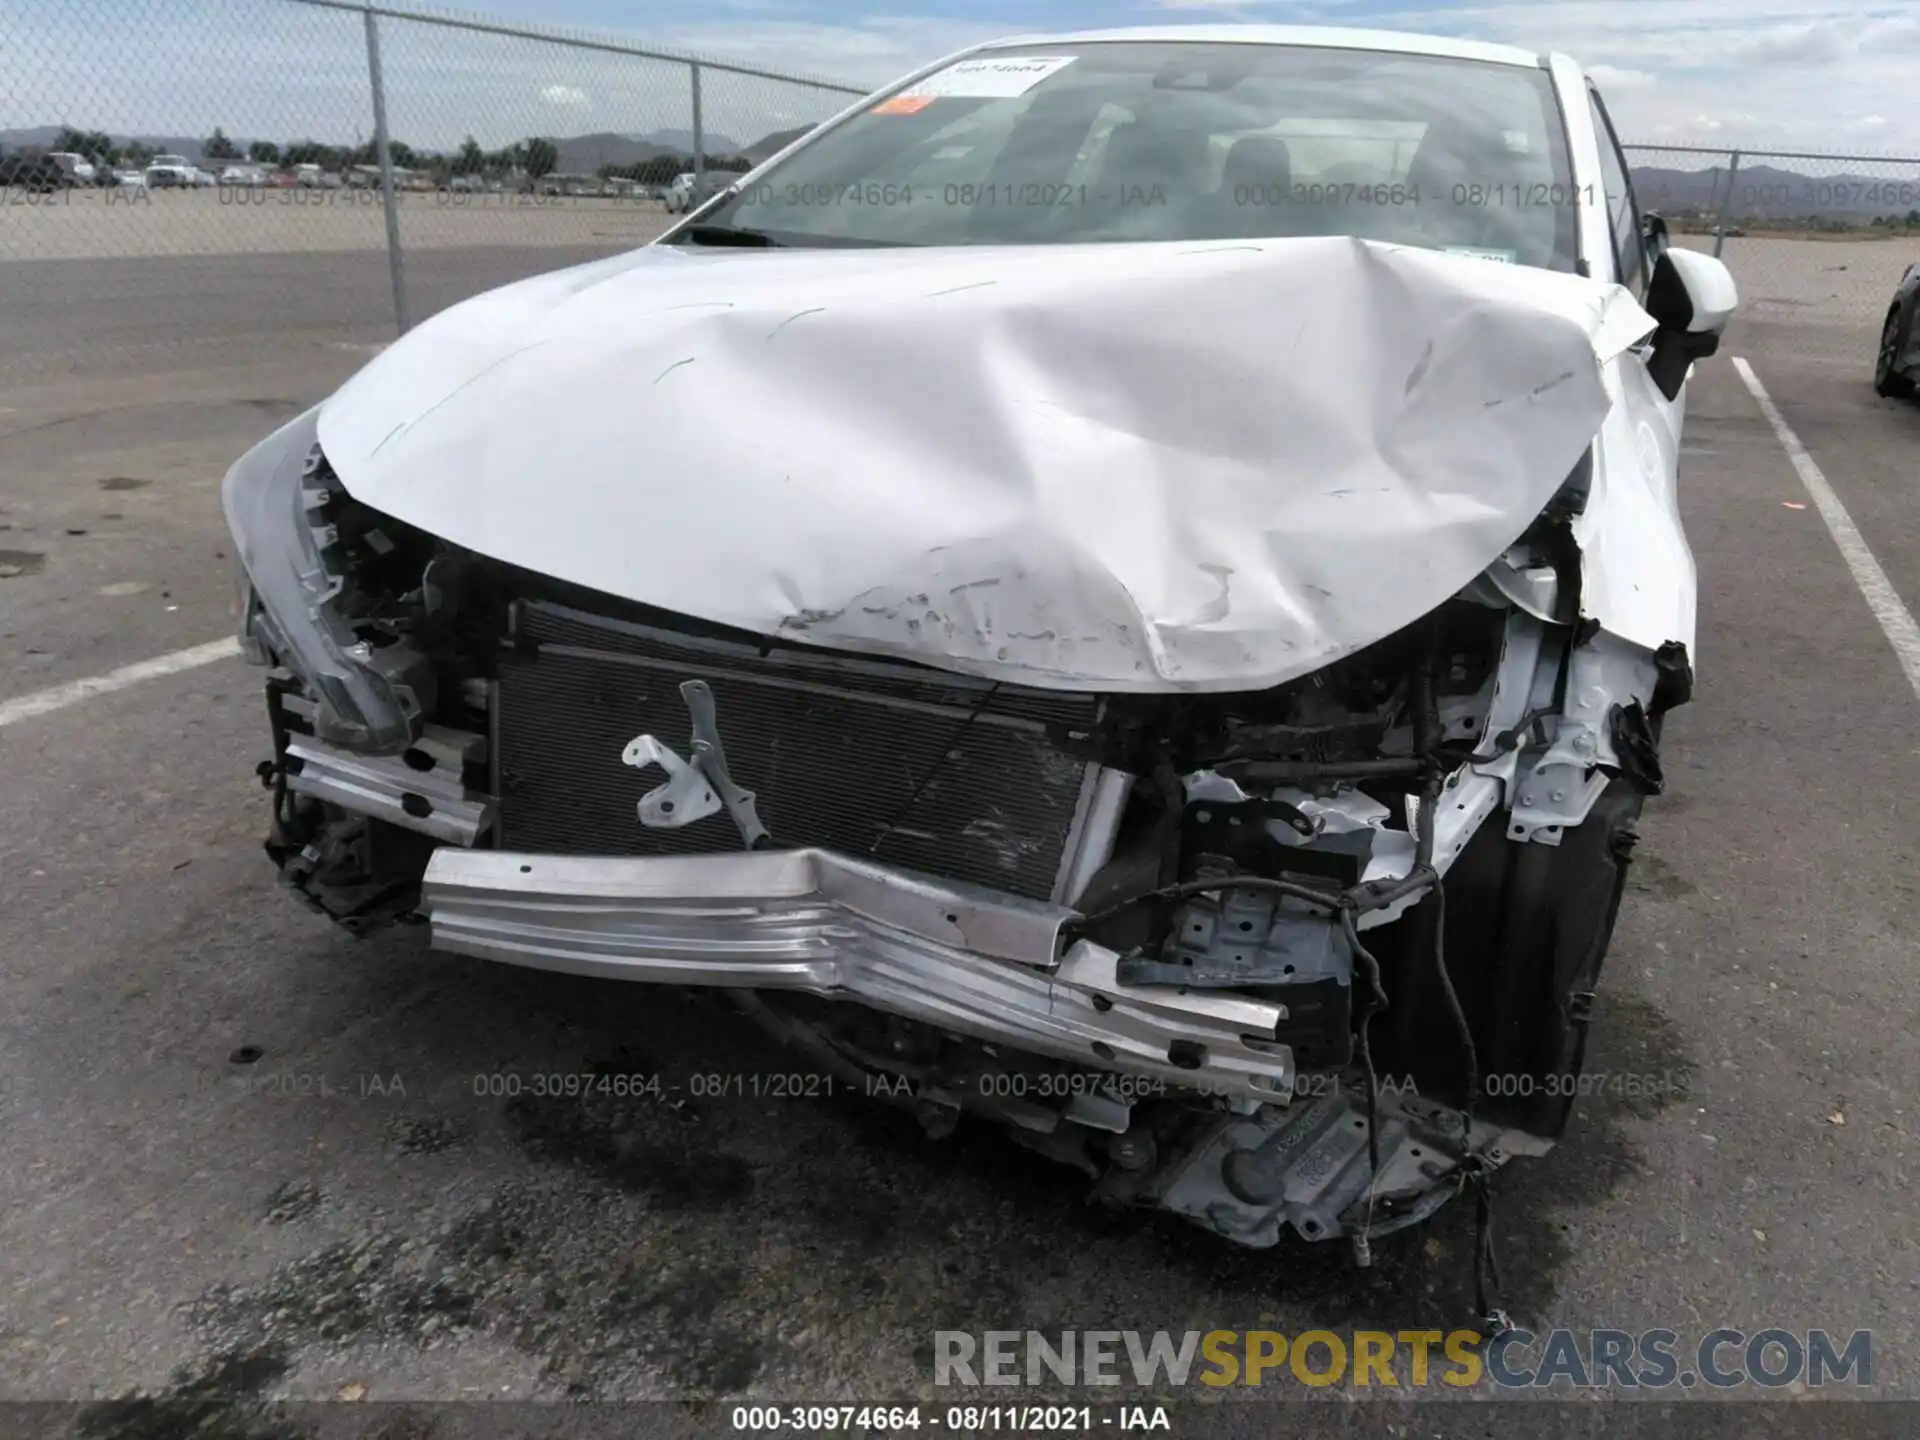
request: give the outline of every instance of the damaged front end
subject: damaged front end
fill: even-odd
[[[1371,1239],[1417,1221],[1515,1155],[1542,1153],[1564,1129],[1643,795],[1659,790],[1659,720],[1691,684],[1683,646],[1647,650],[1583,618],[1576,523],[1590,495],[1590,454],[1521,537],[1459,594],[1397,631],[1287,683],[1242,691],[1122,694],[1042,687],[746,633],[527,571],[428,534],[347,494],[303,416],[235,468],[225,494],[249,580],[244,634],[253,657],[278,669],[268,688],[275,756],[261,771],[276,800],[270,849],[289,887],[350,929],[421,918],[439,949],[537,968],[730,991],[749,1015],[828,1069],[913,1112],[937,1135],[968,1111],[1002,1121],[1021,1142],[1086,1171],[1103,1200],[1169,1210],[1241,1244],[1348,1238],[1364,1261]]]

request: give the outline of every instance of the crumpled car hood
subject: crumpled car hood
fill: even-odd
[[[1560,487],[1608,412],[1601,367],[1655,327],[1626,290],[1579,277],[1345,238],[941,249],[705,250],[658,246],[515,284],[450,308],[391,346],[324,404],[318,437],[343,485],[364,503],[482,554],[614,595],[770,636],[910,660],[1037,687],[1140,692],[1246,690],[1286,682],[1395,631],[1447,600],[1512,543]]]

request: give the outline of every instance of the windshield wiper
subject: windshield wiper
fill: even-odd
[[[683,239],[702,245],[766,248],[781,248],[784,243],[763,232],[719,223],[697,223],[685,227],[675,239]]]

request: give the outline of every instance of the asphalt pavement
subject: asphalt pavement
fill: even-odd
[[[935,1330],[1451,1329],[1474,1321],[1468,1205],[1379,1245],[1366,1272],[1335,1245],[1246,1253],[1172,1221],[1089,1209],[1078,1177],[973,1126],[942,1143],[861,1099],[554,1100],[530,1094],[531,1078],[600,1067],[681,1079],[793,1068],[719,1006],[653,989],[539,974],[430,953],[416,930],[356,942],[278,892],[260,846],[268,811],[252,767],[269,753],[258,672],[226,659],[0,727],[0,995],[0,1398],[98,1400],[131,1392],[206,1397],[230,1420],[262,1398],[929,1398]],[[1590,1069],[1671,1082],[1584,1101],[1555,1153],[1501,1172],[1496,1210],[1506,1305],[1528,1326],[1872,1330],[1874,1396],[1920,1398],[1919,1048],[1913,994],[1920,967],[1920,701],[1777,433],[1727,356],[1746,358],[1909,608],[1920,602],[1920,407],[1878,400],[1869,386],[1877,315],[1757,305],[1692,383],[1681,496],[1702,579],[1696,694],[1667,724],[1668,794],[1651,803],[1599,1001]],[[239,450],[337,384],[381,339],[379,256],[223,260],[202,284],[186,259],[0,265],[11,384],[0,405],[0,702],[231,633],[229,565],[216,485]],[[418,279],[426,308],[524,269],[529,256],[498,248],[439,252],[442,280]],[[90,312],[35,311],[33,291],[63,263],[62,289],[97,296]],[[1290,1433],[1341,1433],[1340,1406],[1288,1411]]]
[[[52,407],[86,399],[90,383],[111,377],[162,383],[185,370],[228,370],[223,383],[249,388],[250,371],[261,364],[323,363],[323,352],[336,348],[365,360],[366,346],[392,340],[396,326],[387,253],[372,248],[333,252],[0,260],[0,388],[33,390],[53,385]],[[410,316],[417,322],[455,301],[528,275],[617,253],[618,245],[499,245],[410,251],[403,271]],[[0,422],[16,425],[0,409]]]

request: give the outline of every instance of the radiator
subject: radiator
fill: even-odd
[[[1098,698],[1022,689],[904,664],[702,637],[614,620],[545,602],[520,602],[513,615],[514,647],[502,657],[494,703],[495,782],[502,847],[529,852],[636,856],[738,850],[741,836],[724,811],[677,830],[646,829],[636,817],[639,798],[667,779],[657,767],[642,771],[620,761],[627,742],[647,732],[687,757],[692,724],[678,686],[694,677],[708,682],[731,777],[756,796],[757,813],[778,847],[816,846],[1036,899],[1061,900],[1090,840],[1087,817],[1101,791],[1099,768],[1061,753],[1048,741],[1047,726],[1089,727],[1097,717]]]

